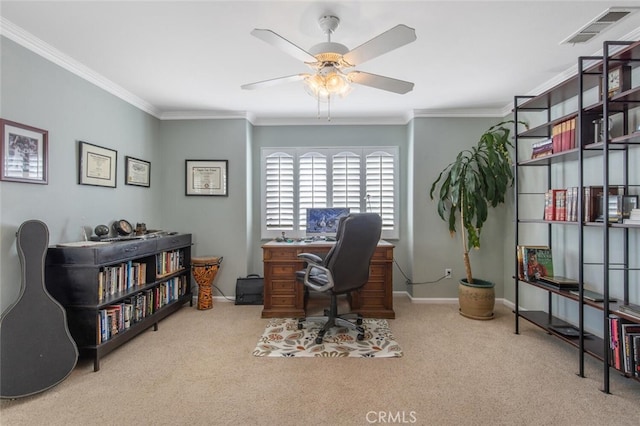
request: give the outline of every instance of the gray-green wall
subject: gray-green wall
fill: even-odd
[[[27,219],[41,219],[50,227],[50,244],[80,240],[82,226],[91,227],[123,218],[133,223],[144,222],[151,228],[193,233],[193,254],[224,256],[223,264],[215,283],[227,296],[234,296],[236,277],[262,271],[259,225],[260,188],[259,165],[261,147],[303,145],[397,145],[400,149],[400,238],[394,241],[397,264],[415,281],[431,281],[440,277],[445,267],[453,268],[455,278],[463,274],[459,243],[450,238],[445,225],[436,214],[435,205],[428,197],[429,186],[444,165],[451,161],[460,149],[474,144],[479,134],[497,120],[460,118],[417,118],[405,125],[353,126],[322,125],[314,126],[254,126],[242,119],[162,121],[138,109],[5,38],[0,38],[2,53],[0,117],[49,130],[49,185],[0,182],[0,306],[3,310],[17,298],[21,277],[14,232]],[[496,281],[498,298],[503,296],[505,278],[510,276],[510,256],[505,255],[504,223],[510,223],[502,208],[487,224],[483,233],[483,249],[472,257],[476,274]],[[81,140],[118,150],[117,189],[77,185],[77,140]],[[203,197],[185,196],[185,159],[224,159],[229,161],[229,197]],[[456,279],[409,289],[398,269],[394,266],[394,291],[408,291],[418,298],[453,299],[457,297]],[[151,161],[151,188],[144,188],[124,185],[124,155]]]

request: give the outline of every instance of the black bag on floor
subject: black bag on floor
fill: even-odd
[[[238,277],[236,285],[236,290],[235,305],[263,305],[263,293],[264,283],[263,278],[256,274],[250,274],[246,277]]]

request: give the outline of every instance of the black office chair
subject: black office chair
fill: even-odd
[[[312,253],[302,253],[297,256],[307,261],[307,268],[297,273],[298,280],[303,282],[305,286],[319,292],[327,292],[331,298],[330,306],[325,312],[325,316],[301,318],[298,321],[298,329],[302,329],[305,321],[325,323],[315,339],[316,344],[321,344],[327,331],[334,326],[342,326],[358,331],[357,340],[364,339],[364,330],[361,326],[363,317],[354,313],[338,315],[338,296],[349,293],[360,288],[366,284],[369,278],[370,263],[381,236],[382,220],[377,213],[356,213],[348,216],[340,221],[336,237],[336,243],[324,259]],[[356,316],[356,324],[347,320]]]

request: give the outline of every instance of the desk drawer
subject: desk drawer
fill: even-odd
[[[393,259],[393,249],[391,248],[377,248],[372,258],[372,261],[392,261]]]
[[[267,266],[269,274],[272,278],[283,277],[289,278],[294,277],[297,270],[302,268],[302,265],[294,264],[270,264]]]
[[[370,267],[369,280],[376,279],[383,279],[386,275],[386,269],[387,271],[386,265],[382,264],[371,264]]]
[[[271,248],[267,250],[264,250],[263,256],[264,260],[272,260],[276,261],[285,260],[296,260],[298,251],[294,248],[288,248],[284,247],[282,248]]]
[[[295,308],[296,304],[295,303],[296,299],[294,295],[271,295],[271,308]]]
[[[296,286],[304,284],[298,283],[294,280],[280,280],[272,279],[271,284],[272,294],[282,293],[291,294],[295,294]]]

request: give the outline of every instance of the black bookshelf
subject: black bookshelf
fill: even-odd
[[[183,307],[186,302],[192,303],[190,271],[191,247],[191,234],[159,235],[138,239],[83,246],[67,246],[63,244],[48,248],[45,271],[47,291],[66,309],[69,329],[78,347],[81,356],[93,357],[95,371],[99,370],[102,357],[151,327],[157,330],[160,321]],[[134,264],[138,268],[143,268],[136,277],[142,277],[142,282],[133,279]]]

